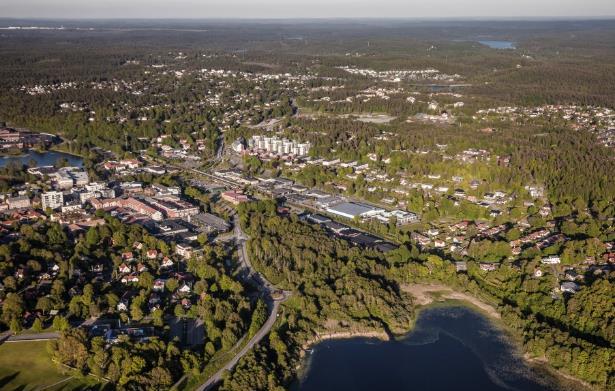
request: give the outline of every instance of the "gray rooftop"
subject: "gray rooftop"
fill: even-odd
[[[229,229],[230,225],[223,219],[219,217],[209,213],[201,213],[191,217],[191,221],[195,224],[201,224],[206,225],[213,228],[221,231],[225,231]]]
[[[376,209],[376,208],[367,205],[349,202],[343,202],[329,207],[328,210],[332,212],[346,215],[359,216],[365,213],[370,212]]]

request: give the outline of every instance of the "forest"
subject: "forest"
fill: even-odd
[[[601,260],[615,240],[615,163],[610,123],[615,105],[615,23],[611,20],[563,21],[353,21],[253,22],[179,21],[171,27],[160,21],[40,21],[59,30],[2,30],[0,37],[0,125],[58,134],[64,142],[57,148],[83,156],[92,180],[111,180],[111,174],[96,170],[97,164],[110,159],[160,157],[162,150],[189,150],[195,167],[210,169],[238,138],[269,133],[312,144],[307,161],[335,160],[369,167],[359,174],[350,166],[313,164],[291,159],[234,155],[246,177],[286,177],[311,188],[379,204],[389,197],[392,205],[419,214],[421,222],[407,227],[359,220],[345,222],[388,239],[400,247],[386,253],[354,246],[294,214],[278,215],[278,200],[251,201],[237,207],[254,267],[279,288],[292,292],[271,332],[220,382],[220,391],[286,390],[295,379],[307,346],[322,334],[379,332],[394,338],[411,330],[419,309],[404,286],[433,281],[473,295],[492,305],[527,357],[603,390],[615,389],[615,276],[611,265],[586,267],[578,293],[561,292],[560,278],[568,268]],[[71,367],[80,375],[106,379],[121,389],[166,389],[186,375],[193,381],[201,380],[246,335],[253,335],[266,317],[264,304],[238,276],[234,248],[199,237],[204,253],[184,262],[174,258],[174,245],[155,238],[139,225],[127,225],[104,213],[95,215],[105,223],[76,234],[50,219],[6,223],[0,230],[0,330],[15,332],[53,331],[62,335],[47,347],[56,362]],[[465,253],[419,247],[412,235],[436,227],[446,234],[454,222],[469,220]],[[144,340],[121,335],[112,344],[76,326],[94,316],[156,331]],[[20,184],[38,182],[23,166],[11,165],[0,168],[0,190],[10,196]],[[510,243],[546,227],[562,239],[542,248],[532,243],[515,254]],[[203,342],[190,347],[169,326],[176,321],[202,323]],[[209,211],[232,210],[196,187],[185,187],[183,196]],[[498,190],[509,199],[495,215],[479,201]],[[176,177],[140,173],[120,179],[179,184]],[[126,263],[139,268],[139,282],[122,283],[119,268]],[[493,50],[477,41],[488,38],[515,42],[515,50]],[[487,221],[503,228],[494,235],[478,236],[478,225]],[[543,256],[560,255],[559,271],[542,266]],[[32,22],[0,19],[0,26],[27,25]],[[441,192],[423,191],[421,185],[446,187]],[[502,114],[501,108],[516,108],[525,114]],[[161,266],[166,257],[175,261],[174,270]],[[456,271],[455,262],[467,263],[466,271]],[[547,105],[564,108],[556,114],[545,109]],[[545,195],[530,196],[530,186],[539,190]],[[383,114],[387,120],[373,121],[372,114]],[[484,262],[496,265],[492,271],[480,267]],[[157,251],[155,259],[146,256],[148,249]]]
[[[437,282],[469,292],[491,304],[497,309],[507,327],[518,339],[531,358],[544,359],[553,367],[587,382],[600,389],[611,389],[614,384],[613,348],[615,341],[615,328],[612,301],[615,290],[612,272],[607,278],[594,278],[576,295],[565,299],[552,297],[551,292],[554,281],[551,277],[540,281],[531,277],[541,258],[535,254],[522,255],[514,262],[507,261],[495,272],[487,273],[479,269],[477,261],[469,261],[467,273],[456,273],[453,262],[437,255],[420,252],[408,245],[386,254],[360,251],[326,235],[318,228],[295,219],[276,216],[274,203],[265,201],[243,205],[240,211],[242,223],[251,237],[250,252],[258,262],[258,268],[269,278],[297,294],[284,308],[283,318],[277,324],[268,339],[246,357],[224,381],[221,390],[240,390],[249,387],[257,390],[282,389],[293,379],[293,369],[300,361],[302,349],[315,333],[333,329],[360,330],[383,329],[400,335],[408,331],[416,314],[412,300],[401,288],[405,284]]]

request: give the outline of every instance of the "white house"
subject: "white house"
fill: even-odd
[[[122,277],[121,282],[125,284],[138,282],[139,281],[139,277],[138,276],[133,274],[134,275],[129,275]]]
[[[496,263],[480,263],[480,269],[484,271],[493,271],[497,270],[498,266]]]
[[[153,287],[153,291],[157,291],[159,292],[164,290],[165,288],[165,286],[166,280],[162,279],[156,279],[154,282]]]
[[[544,264],[560,264],[560,257],[555,255],[553,255],[546,257],[542,258],[541,263]]]
[[[568,281],[564,282],[560,285],[560,290],[563,292],[575,294],[580,289],[579,285],[574,282]]]

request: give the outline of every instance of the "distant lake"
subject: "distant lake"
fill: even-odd
[[[367,391],[380,390],[393,391],[400,390],[458,391],[511,390],[538,391],[562,389],[551,376],[528,367],[505,336],[480,314],[468,308],[447,306],[427,309],[420,313],[415,329],[402,340],[387,341],[365,338],[325,341],[317,344],[306,362],[306,372],[301,381],[293,387],[293,391]]]
[[[50,166],[55,164],[57,160],[64,158],[68,161],[69,166],[83,167],[83,160],[81,157],[61,152],[53,151],[40,152],[31,150],[20,156],[0,157],[0,167],[6,166],[11,162],[15,162],[21,165],[28,165],[31,160],[35,161],[37,166]]]
[[[483,41],[478,41],[480,44],[488,46],[489,48],[496,49],[516,49],[515,43],[510,41],[487,40],[486,40],[481,40]]]

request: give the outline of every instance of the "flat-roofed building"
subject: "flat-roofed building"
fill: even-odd
[[[139,213],[150,217],[154,220],[162,220],[163,216],[161,212],[139,200],[132,197],[121,199],[120,206],[131,209]]]
[[[42,193],[41,198],[41,203],[43,210],[49,209],[54,210],[59,208],[63,206],[64,202],[64,196],[62,192],[56,191],[50,191],[48,192]]]
[[[230,224],[223,219],[219,217],[209,213],[200,213],[190,217],[190,222],[198,227],[205,232],[209,233],[216,232],[227,232],[230,228]]]
[[[239,193],[232,191],[227,191],[229,192],[225,192],[221,193],[221,198],[226,201],[229,202],[234,205],[238,205],[241,203],[249,201],[249,197],[245,194]]]
[[[190,216],[198,214],[199,210],[198,206],[193,205],[174,196],[165,196],[167,197],[147,198],[144,200],[154,208],[160,211],[168,218],[187,218]]]
[[[11,209],[19,209],[28,208],[32,205],[31,204],[29,197],[25,196],[18,196],[14,197],[11,197],[7,199],[8,208]]]
[[[379,208],[368,205],[351,202],[343,202],[327,207],[326,211],[330,213],[351,219],[358,217],[362,218],[367,217],[373,216],[384,212],[384,209]]]

